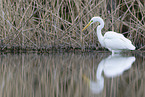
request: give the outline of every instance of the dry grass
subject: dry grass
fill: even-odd
[[[145,28],[144,24],[145,20],[145,0],[116,0],[118,1],[112,0],[72,0],[14,0],[16,1],[10,0],[5,0],[7,1],[2,0],[0,3],[0,46],[2,50],[7,49],[17,48],[24,49],[30,48],[31,49],[49,49],[54,47],[57,48],[78,48],[85,49],[83,48],[98,49],[101,47],[99,43],[96,35],[95,30],[91,30],[97,26],[94,25],[83,32],[81,32],[82,29],[93,16],[100,16],[104,19],[105,23],[105,28],[101,31],[104,33],[105,31],[112,30],[122,33],[133,42],[137,49],[145,49]]]

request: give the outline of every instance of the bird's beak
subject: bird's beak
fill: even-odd
[[[82,31],[83,31],[93,22],[90,21],[83,29]]]

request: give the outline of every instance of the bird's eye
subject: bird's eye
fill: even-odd
[[[93,22],[93,20],[90,21]]]

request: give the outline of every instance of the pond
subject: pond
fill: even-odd
[[[141,97],[145,96],[145,52],[130,52],[116,55],[112,57],[110,52],[98,52],[92,51],[94,52],[90,52],[84,53],[78,52],[60,53],[50,54],[42,53],[44,54],[31,53],[13,54],[9,53],[0,55],[0,96],[3,97]]]

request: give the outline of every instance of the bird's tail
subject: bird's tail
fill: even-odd
[[[129,50],[135,50],[136,47],[132,44],[131,43],[128,47]]]

